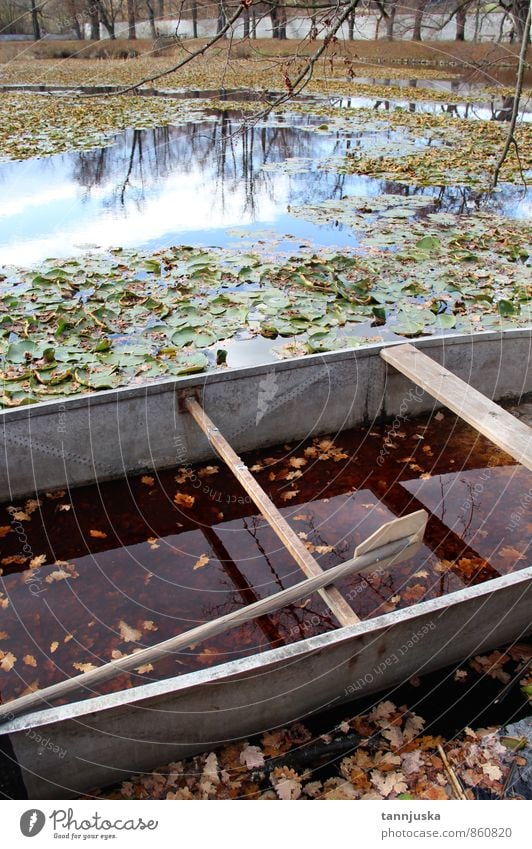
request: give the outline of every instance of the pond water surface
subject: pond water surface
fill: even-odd
[[[0,162],[0,262],[27,266],[49,257],[77,254],[89,248],[119,246],[155,249],[175,244],[218,246],[250,244],[293,253],[301,246],[357,248],[357,231],[335,222],[319,226],[290,215],[291,206],[356,194],[370,196],[388,193],[406,196],[419,195],[427,197],[427,211],[468,212],[481,208],[513,217],[525,217],[531,206],[522,187],[505,186],[494,196],[466,188],[413,187],[369,177],[339,174],[319,167],[320,163],[356,150],[372,150],[377,144],[405,152],[422,148],[431,142],[408,135],[407,129],[364,129],[316,132],[316,119],[299,115],[242,128],[240,113],[225,111],[213,113],[203,121],[150,130],[131,130],[117,136],[108,147],[17,162]]]

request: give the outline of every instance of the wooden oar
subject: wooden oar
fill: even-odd
[[[303,572],[308,578],[321,574],[323,570],[256,480],[214,423],[208,416],[203,408],[195,398],[190,397],[184,400],[184,406],[207,437],[211,445],[219,456],[224,460],[232,472]],[[341,625],[355,624],[359,619],[341,593],[333,586],[320,589],[320,595]]]
[[[382,568],[395,564],[413,555],[418,548],[422,540],[428,516],[427,511],[421,510],[407,516],[396,519],[384,525],[370,537],[358,546],[352,559],[266,598],[210,622],[204,623],[156,645],[142,649],[128,656],[109,662],[98,668],[26,695],[0,706],[0,722],[9,720],[40,707],[50,706],[55,699],[65,699],[81,688],[88,690],[118,675],[204,641],[261,616],[270,614],[294,602],[305,598],[336,580],[378,566]]]

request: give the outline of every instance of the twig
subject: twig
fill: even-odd
[[[530,35],[532,8],[532,3],[530,3],[524,28],[523,34],[517,75],[512,113],[511,119],[505,144],[494,170],[491,188],[494,189],[497,185],[501,169],[509,152],[511,145],[514,144],[517,150],[517,143],[514,135],[519,109],[520,100],[522,92],[527,50]]]
[[[452,788],[458,800],[467,800],[467,798],[460,783],[460,782],[448,760],[446,755],[441,745],[438,743],[438,751],[450,780]]]

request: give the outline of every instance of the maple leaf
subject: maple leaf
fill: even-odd
[[[209,563],[209,556],[204,553],[200,555],[200,556],[193,566],[193,570],[197,570],[203,567],[208,563]]]
[[[128,625],[124,620],[120,620],[118,625],[119,631],[121,637],[123,642],[137,642],[142,638],[142,633],[134,628]]]
[[[270,778],[273,786],[279,798],[283,800],[294,800],[299,798],[301,794],[301,779],[297,773],[292,769],[285,767],[278,767],[272,771]]]
[[[296,469],[299,469],[306,465],[309,462],[304,458],[290,458],[289,463],[289,465]]]
[[[196,500],[194,496],[178,492],[175,495],[173,500],[178,506],[182,507],[191,508]]]
[[[371,782],[381,794],[384,798],[388,798],[391,794],[395,795],[399,795],[407,790],[407,785],[404,779],[404,775],[400,772],[396,771],[384,774],[374,769],[371,773]]]
[[[261,750],[258,746],[253,746],[247,745],[240,754],[240,763],[246,767],[249,770],[261,767],[265,764],[264,756]]]
[[[89,531],[90,537],[94,538],[103,539],[107,538],[107,533],[101,531],[96,529],[92,529]]]
[[[36,667],[37,666],[37,662],[34,656],[27,654],[23,657],[23,662],[28,666],[32,667]]]
[[[155,481],[153,477],[148,475],[145,475],[141,477],[141,483],[147,486],[152,487],[153,487]]]
[[[0,667],[3,671],[8,672],[12,669],[17,659],[11,652],[4,653],[4,652],[0,650]]]

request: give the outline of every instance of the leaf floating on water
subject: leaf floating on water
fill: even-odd
[[[142,624],[143,630],[148,631],[156,631],[158,630],[158,626],[156,626],[152,620],[145,620]]]
[[[135,668],[136,673],[143,674],[150,672],[152,672],[154,668],[152,664],[151,663],[147,663]]]
[[[50,645],[50,653],[55,653],[55,652],[59,646],[59,642],[57,641],[53,641]]]
[[[101,531],[96,529],[92,529],[89,531],[90,537],[97,539],[106,539],[107,537],[107,533]]]
[[[12,669],[17,659],[11,652],[4,653],[4,652],[0,650],[0,667],[3,671],[8,672]]]
[[[187,508],[191,508],[194,504],[195,500],[194,496],[178,492],[174,497],[174,501],[178,506]]]
[[[2,538],[12,531],[12,530],[11,526],[0,526],[0,538]]]
[[[145,475],[141,477],[141,483],[147,486],[152,487],[153,487],[155,481],[154,477],[146,475]]]
[[[142,637],[142,633],[134,628],[130,626],[121,619],[118,626],[119,631],[122,641],[127,642],[136,642],[140,641]]]
[[[197,561],[196,562],[193,567],[193,570],[197,570],[204,567],[209,561],[209,557],[205,554],[201,554]]]
[[[32,558],[29,563],[29,569],[36,569],[46,563],[47,558],[45,554],[39,555]]]
[[[72,664],[73,668],[77,670],[82,673],[89,672],[97,668],[95,665],[89,662],[85,663],[78,662]]]
[[[289,501],[296,497],[299,494],[300,490],[291,490],[285,492],[281,494],[281,499],[284,501]]]
[[[37,662],[34,656],[28,654],[23,657],[23,661],[25,665],[32,667],[36,667],[37,666]]]

